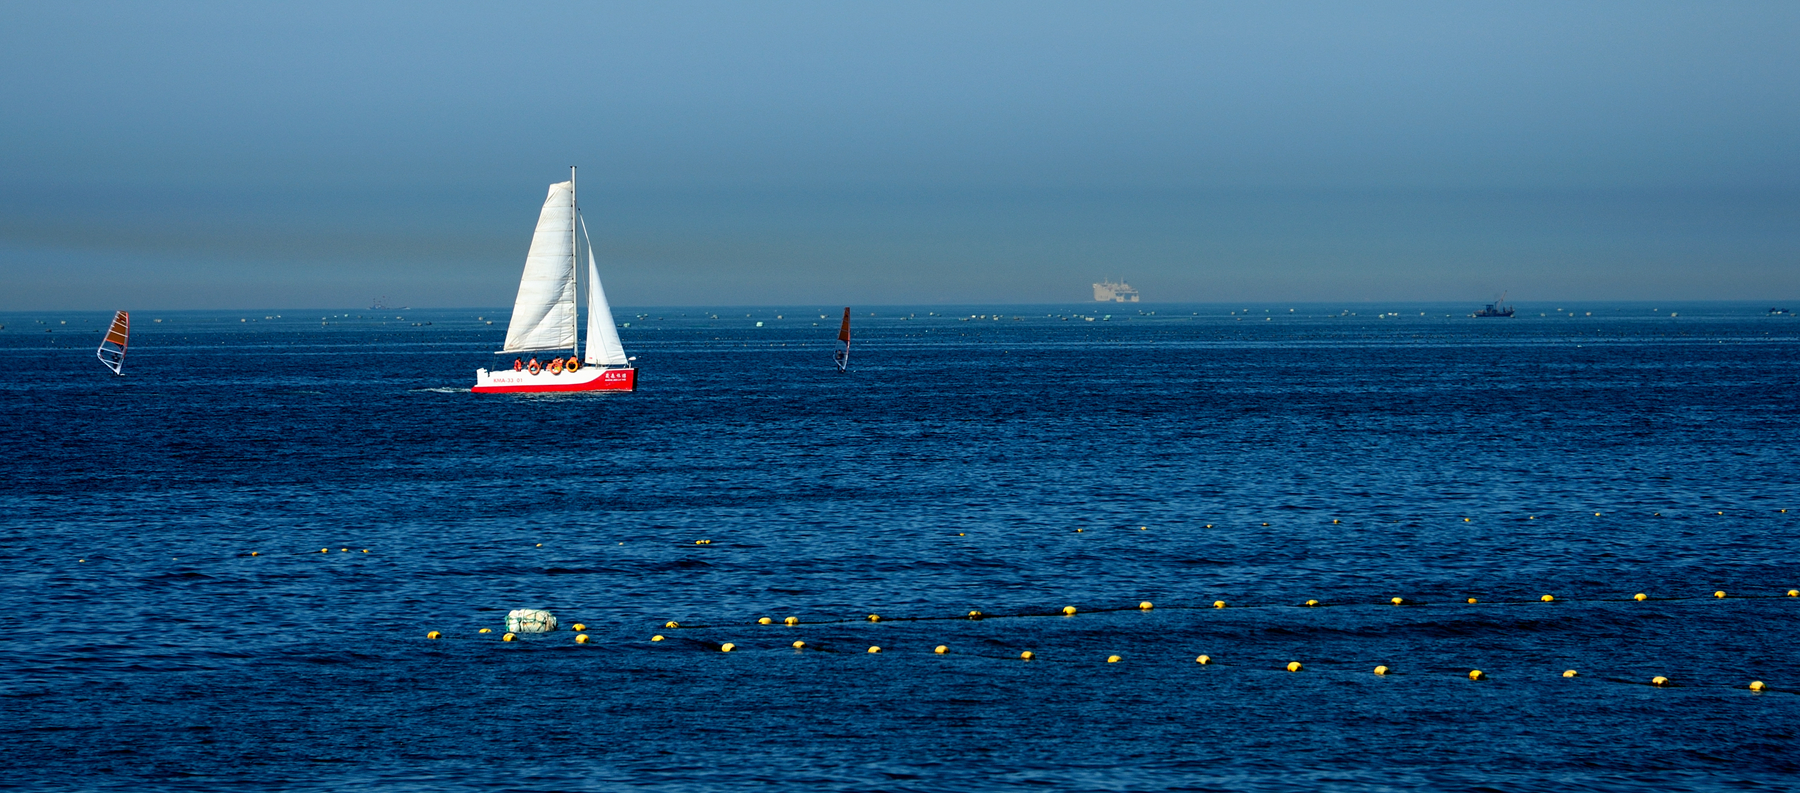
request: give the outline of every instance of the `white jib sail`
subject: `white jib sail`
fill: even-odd
[[[503,352],[571,349],[575,346],[577,327],[576,293],[574,284],[573,189],[571,181],[551,185],[539,219],[523,272]]]
[[[588,246],[589,258],[587,349],[585,363],[591,365],[629,365],[600,280],[598,276],[590,238]],[[585,220],[581,221],[583,236],[587,236]]]

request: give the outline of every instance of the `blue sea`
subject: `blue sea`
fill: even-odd
[[[1194,790],[1794,790],[1800,778],[1800,596],[1800,384],[1800,320],[1760,304],[1522,304],[1516,319],[1472,319],[1467,305],[1128,305],[856,307],[851,373],[836,374],[830,356],[841,307],[616,309],[625,345],[642,370],[637,393],[481,396],[467,390],[504,338],[506,309],[135,312],[124,378],[93,359],[107,313],[0,314],[0,561],[8,622],[0,647],[0,786],[60,790]],[[548,608],[562,629],[501,641],[507,611]]]

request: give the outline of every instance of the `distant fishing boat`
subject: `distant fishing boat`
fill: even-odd
[[[850,327],[850,307],[845,307],[838,337],[839,346],[834,355],[835,364],[838,372],[842,373],[847,371],[850,349],[851,332]]]
[[[1505,292],[1495,302],[1486,304],[1484,308],[1471,315],[1478,318],[1490,318],[1497,317],[1512,318],[1515,312],[1513,308],[1504,304]]]
[[[607,390],[635,391],[637,371],[625,354],[599,278],[590,239],[587,246],[587,355],[582,357],[578,336],[578,236],[588,238],[576,201],[575,168],[571,167],[571,180],[550,185],[527,257],[503,349],[496,354],[516,354],[511,368],[497,371],[478,369],[475,393],[564,392]],[[540,361],[541,353],[556,353]],[[565,349],[571,353],[565,360],[561,354]]]
[[[116,375],[122,376],[122,366],[126,351],[129,333],[129,316],[127,311],[117,311],[114,318],[97,351],[97,358]]]

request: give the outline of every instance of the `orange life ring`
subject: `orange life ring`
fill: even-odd
[[[573,373],[577,372],[581,367],[580,359],[574,356],[571,356],[564,365],[564,369],[566,372]]]
[[[534,357],[527,365],[527,369],[529,373],[535,375],[539,373],[541,369],[539,362]]]
[[[553,375],[560,375],[564,367],[563,359],[559,358],[553,358],[550,362],[548,368],[549,373]]]

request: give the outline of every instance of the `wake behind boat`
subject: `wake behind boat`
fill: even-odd
[[[599,278],[590,239],[587,246],[587,355],[582,357],[578,337],[578,230],[582,238],[588,237],[576,203],[575,170],[572,166],[570,181],[551,185],[529,250],[504,347],[496,354],[516,354],[510,370],[477,369],[476,393],[563,392],[606,390],[634,391],[637,372],[625,354]],[[571,353],[565,360],[561,354],[565,349]]]

